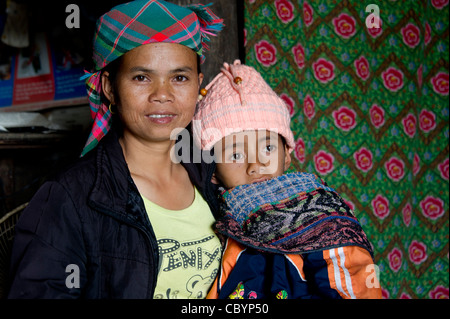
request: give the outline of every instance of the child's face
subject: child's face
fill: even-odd
[[[215,184],[221,184],[228,189],[241,185],[264,181],[282,175],[289,165],[291,160],[290,155],[280,135],[274,132],[264,130],[256,131],[252,130],[232,134],[225,137],[214,146],[217,168],[212,180]]]

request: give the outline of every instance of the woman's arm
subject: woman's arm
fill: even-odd
[[[41,187],[22,214],[15,228],[15,237],[13,245],[11,265],[11,286],[8,298],[77,298],[81,296],[83,286],[86,281],[85,263],[86,259],[81,223],[77,210],[68,192],[59,184],[55,182],[48,182]]]

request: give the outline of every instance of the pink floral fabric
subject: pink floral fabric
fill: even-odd
[[[354,0],[345,1],[279,0],[245,0],[245,34],[246,63],[256,68],[286,103],[292,118],[292,127],[296,140],[291,170],[316,173],[339,192],[354,210],[374,248],[384,298],[406,299],[417,298],[449,298],[449,69],[449,0],[441,0],[372,2],[379,6],[380,17],[369,17],[370,12],[366,12],[366,3]]]

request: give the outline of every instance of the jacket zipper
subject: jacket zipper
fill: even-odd
[[[144,233],[147,238],[149,246],[150,246],[151,256],[153,258],[154,266],[152,279],[153,279],[151,284],[149,283],[150,290],[150,294],[149,299],[153,299],[154,294],[156,287],[157,277],[159,272],[160,264],[158,246],[156,240],[156,236],[154,232],[153,228],[148,218],[148,216],[146,216],[146,218],[149,224],[150,230],[150,234],[148,234],[148,231],[143,228],[139,227],[141,226],[136,225],[136,228],[140,230]],[[154,244],[154,243],[156,243],[156,248]]]

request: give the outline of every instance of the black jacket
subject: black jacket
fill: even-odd
[[[96,148],[78,161],[62,174],[42,186],[24,211],[16,227],[16,234],[13,246],[11,266],[11,286],[8,298],[152,298],[158,271],[158,249],[156,239],[141,197],[132,179],[124,158],[117,136],[114,132],[110,132],[102,140]],[[205,188],[205,181],[209,181],[214,168],[207,164],[183,163],[192,181],[207,201],[215,215],[218,211],[214,197],[214,190],[209,187]]]

